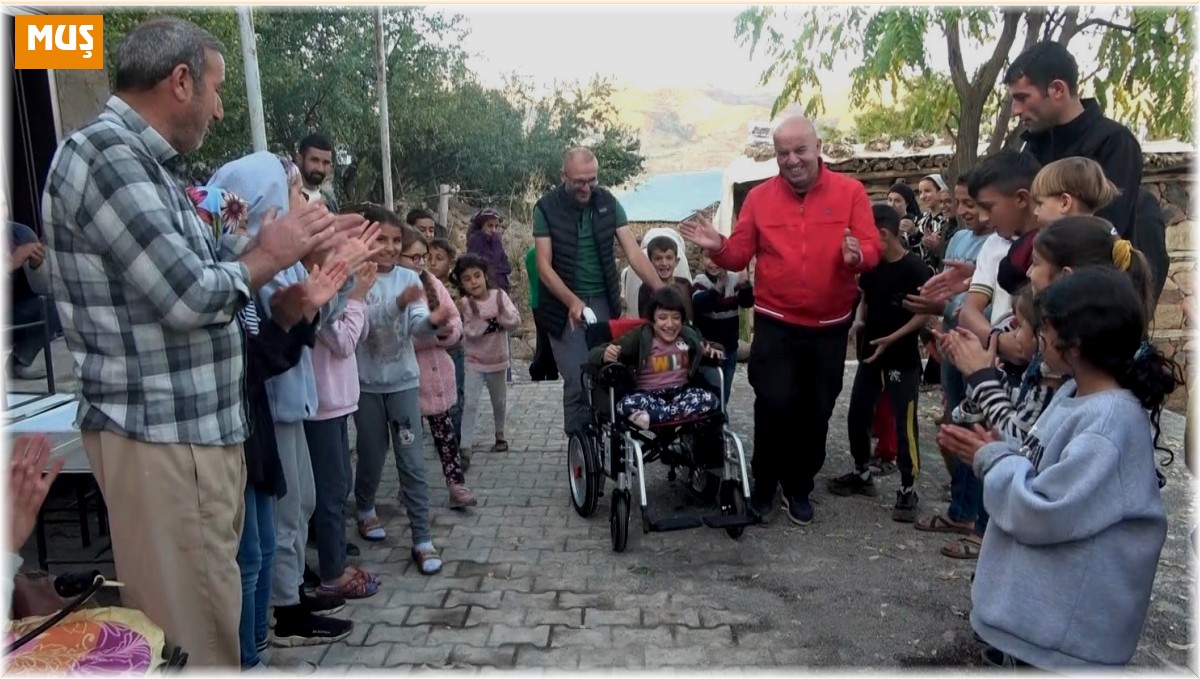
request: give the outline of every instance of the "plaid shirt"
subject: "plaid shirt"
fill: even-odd
[[[225,446],[243,443],[245,436],[243,337],[233,315],[250,300],[249,273],[244,264],[218,261],[218,245],[173,174],[181,167],[182,157],[135,111],[114,95],[98,119],[71,135],[56,153],[42,203],[54,297],[83,394],[76,424],[81,430],[106,430],[144,442]]]

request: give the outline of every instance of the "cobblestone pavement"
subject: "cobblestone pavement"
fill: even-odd
[[[382,592],[345,610],[357,627],[345,642],[326,647],[275,650],[272,663],[317,662],[323,671],[383,668],[643,669],[807,666],[822,667],[956,667],[978,665],[969,623],[971,563],[954,561],[937,553],[944,539],[889,520],[897,475],[882,480],[879,498],[836,498],[825,493],[824,480],[845,472],[851,463],[845,445],[845,410],[854,367],[848,364],[846,385],[830,430],[829,456],[814,493],[816,520],[807,528],[794,527],[779,513],[768,527],[752,527],[737,541],[712,528],[643,536],[637,513],[632,516],[629,549],[620,555],[611,551],[605,497],[591,520],[578,517],[568,499],[561,417],[561,383],[519,383],[509,388],[509,453],[477,453],[467,477],[481,504],[465,512],[450,511],[433,448],[425,446],[433,494],[433,533],[447,563],[443,574],[423,578],[410,560],[407,521],[399,501],[394,463],[388,462],[378,508],[390,536],[383,543],[364,543],[348,528],[362,550],[361,564],[383,576]],[[1181,461],[1167,468],[1166,498],[1172,517],[1168,541],[1160,562],[1150,614],[1134,664],[1143,668],[1192,669],[1192,573],[1185,540],[1192,524],[1190,477]],[[932,440],[933,394],[923,394],[921,514],[943,510],[941,486],[948,478]],[[666,469],[657,463],[647,468],[651,507],[660,513],[697,512],[680,483],[667,483]],[[733,427],[752,451],[752,395],[739,368],[731,404]],[[1179,450],[1183,419],[1164,415],[1167,444]],[[70,528],[53,527],[55,551],[79,545]],[[491,440],[490,408],[481,408],[480,440]]]
[[[713,528],[644,536],[635,511],[628,550],[620,555],[611,550],[605,497],[591,520],[579,517],[571,507],[566,486],[565,441],[561,431],[561,383],[519,383],[509,388],[510,453],[476,453],[467,478],[481,505],[467,512],[449,511],[432,449],[426,448],[434,491],[433,531],[448,565],[440,576],[422,577],[411,562],[406,518],[398,502],[394,466],[380,492],[380,512],[390,536],[383,544],[363,544],[362,563],[385,576],[381,594],[346,609],[358,628],[344,644],[279,653],[320,663],[321,667],[402,667],[624,669],[807,666],[964,666],[978,664],[969,622],[971,566],[939,555],[944,539],[889,520],[897,476],[885,478],[878,498],[836,498],[824,492],[824,479],[845,472],[850,463],[845,444],[845,392],[830,433],[829,457],[815,493],[816,521],[807,528],[794,527],[779,512],[769,526],[749,528],[738,542]],[[1184,543],[1190,515],[1183,464],[1170,466],[1167,494],[1175,518],[1160,566],[1150,617],[1135,664],[1177,668],[1188,662],[1191,641],[1190,608],[1191,575]],[[941,485],[948,479],[928,425],[922,433],[922,513],[943,509]],[[697,512],[680,482],[667,483],[665,466],[649,466],[650,505],[660,513]],[[750,448],[752,395],[740,370],[731,403],[733,425]],[[491,416],[481,423],[480,441],[491,440]],[[847,366],[847,388],[854,368]]]

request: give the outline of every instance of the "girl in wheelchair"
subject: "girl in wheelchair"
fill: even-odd
[[[691,385],[696,381],[702,358],[722,359],[723,353],[719,346],[706,342],[698,331],[687,323],[685,300],[674,286],[663,286],[654,293],[646,310],[646,323],[626,333],[611,343],[595,347],[589,354],[589,362],[594,368],[607,364],[620,363],[632,370],[636,377],[634,391],[623,396],[617,406],[618,412],[639,428],[646,429],[657,425],[695,419],[721,409],[720,397],[713,390]]]

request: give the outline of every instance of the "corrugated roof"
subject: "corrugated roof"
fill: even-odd
[[[630,222],[672,222],[687,218],[695,212],[721,200],[722,195],[724,167],[705,171],[673,173],[655,176],[628,190],[616,194],[622,205]]]

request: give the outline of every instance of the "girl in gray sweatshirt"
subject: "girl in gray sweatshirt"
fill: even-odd
[[[1030,665],[1045,669],[1123,666],[1132,658],[1145,620],[1159,556],[1166,537],[1167,521],[1157,479],[1154,455],[1160,434],[1158,420],[1166,398],[1182,383],[1180,367],[1143,340],[1145,309],[1127,275],[1111,269],[1085,268],[1054,282],[1039,295],[1039,340],[1048,369],[1069,377],[1024,439],[999,441],[980,427],[954,447],[960,458],[969,463],[983,483],[985,507],[991,516],[973,583],[971,624],[987,645],[985,661],[1005,665]]]

